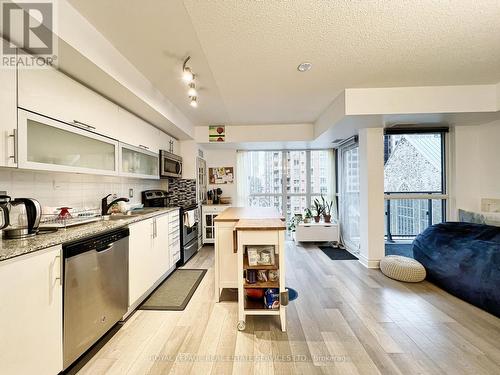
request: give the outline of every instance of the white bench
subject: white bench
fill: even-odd
[[[325,241],[332,242],[339,242],[339,230],[338,223],[334,222],[330,223],[321,222],[317,223],[314,222],[310,223],[305,223],[301,222],[296,228],[295,237],[296,242],[321,242]]]

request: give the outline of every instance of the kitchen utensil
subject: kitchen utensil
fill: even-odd
[[[258,288],[248,288],[250,289],[245,289],[246,296],[251,299],[262,299],[264,296],[264,289]]]
[[[269,281],[273,281],[273,282],[278,280],[279,278],[279,272],[276,270],[270,270],[269,269],[268,274]]]
[[[67,207],[61,207],[60,209],[59,207],[60,213],[58,214],[58,218],[61,219],[68,219],[72,218],[72,216],[69,211],[69,210],[73,208]]]
[[[268,280],[268,278],[266,270],[258,270],[257,275],[257,277],[258,281],[265,282],[269,281]]]
[[[0,208],[3,212],[2,217],[2,226],[0,227],[3,231],[5,238],[23,238],[32,236],[37,233],[41,217],[41,208],[40,204],[37,200],[28,198],[17,198],[13,200],[8,196],[4,195],[0,197]]]
[[[252,284],[253,284],[257,282],[257,274],[256,270],[247,270],[246,275],[246,279],[247,283]]]

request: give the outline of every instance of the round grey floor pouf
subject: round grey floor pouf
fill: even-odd
[[[424,280],[426,276],[426,270],[422,264],[414,259],[402,256],[394,255],[387,255],[380,262],[380,269],[382,273],[388,277],[399,281],[408,282],[419,282]]]

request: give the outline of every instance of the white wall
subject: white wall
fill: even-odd
[[[226,196],[231,197],[233,205],[236,205],[237,199],[237,187],[236,180],[238,172],[236,169],[237,156],[236,155],[236,149],[210,149],[205,151],[205,158],[207,162],[207,168],[214,167],[234,167],[234,184],[221,184],[213,185],[209,184],[208,187],[209,190],[216,188],[221,188],[223,192],[222,196]],[[207,171],[208,174],[208,168]]]
[[[359,131],[359,173],[360,195],[360,250],[359,259],[362,264],[370,268],[378,268],[380,259],[385,255],[384,238],[384,153],[383,128],[366,128]]]
[[[233,126],[229,125],[225,127],[226,135],[225,143],[269,142],[281,142],[312,141],[314,138],[314,128],[313,124],[270,124],[268,125],[241,125]],[[197,126],[195,129],[195,140],[199,143],[209,143],[209,126]]]
[[[74,208],[100,208],[101,199],[108,194],[116,194],[120,197],[128,197],[129,188],[134,189],[134,197],[129,200],[134,203],[141,203],[141,191],[156,188],[167,189],[167,183],[163,180],[144,180],[119,177],[96,176],[92,175],[33,171],[24,171],[13,169],[0,169],[0,191],[7,191],[8,196],[17,197],[35,198],[41,203],[42,207],[55,207],[68,206]]]
[[[456,219],[456,210],[460,208],[475,211],[480,211],[480,203],[482,198],[489,198],[500,199],[500,120],[488,124],[477,126],[457,126],[451,131],[450,153],[453,161],[451,166],[450,181],[451,208],[450,219]]]

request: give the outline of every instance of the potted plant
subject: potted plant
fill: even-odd
[[[313,217],[315,222],[318,223],[320,220],[321,215],[323,212],[324,208],[320,201],[317,199],[314,200],[313,210],[312,210],[314,215]]]
[[[333,201],[328,201],[322,196],[321,196],[323,208],[323,216],[325,223],[331,223],[331,214],[333,205]]]
[[[306,208],[304,216],[304,223],[310,223],[313,216],[311,210],[308,208]]]
[[[288,224],[288,230],[292,232],[295,232],[298,224],[303,221],[302,214],[295,214],[294,217],[291,218]]]

